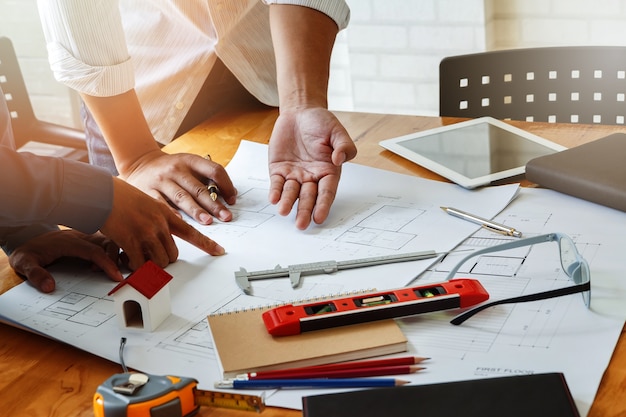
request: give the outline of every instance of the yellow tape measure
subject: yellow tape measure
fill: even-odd
[[[196,390],[195,394],[196,404],[202,406],[218,407],[260,412],[265,408],[264,400],[262,396],[239,394],[214,391]]]
[[[115,374],[99,386],[94,396],[94,417],[152,417],[156,415],[166,415],[170,417],[187,417],[195,415],[200,406],[218,407],[260,412],[265,408],[264,399],[260,396],[201,390],[197,388],[197,381],[193,378],[144,374],[138,373]]]
[[[122,337],[119,350],[120,360],[124,373],[113,375],[98,387],[93,399],[94,417],[152,417],[156,414],[171,417],[188,417],[196,414],[200,406],[217,407],[260,412],[265,408],[264,398],[260,396],[201,390],[197,388],[198,381],[193,378],[164,375],[153,375],[129,372],[124,363],[123,352],[127,338]]]

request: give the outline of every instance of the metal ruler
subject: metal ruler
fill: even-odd
[[[358,268],[392,263],[412,261],[433,258],[440,255],[432,250],[425,251],[381,256],[342,261],[325,261],[310,263],[295,264],[284,267],[277,265],[274,269],[248,272],[244,267],[240,268],[240,270],[235,272],[235,277],[237,285],[247,294],[252,294],[251,281],[276,278],[289,277],[292,288],[297,288],[301,285],[302,276],[319,274],[323,273],[328,274],[341,270]]]

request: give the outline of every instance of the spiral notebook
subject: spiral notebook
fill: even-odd
[[[262,319],[262,312],[272,307],[262,307],[252,309],[212,314],[208,316],[208,323],[224,378],[230,378],[243,373],[316,365],[362,359],[377,356],[407,351],[407,340],[395,320],[386,320],[309,332],[294,336],[274,337],[268,333]]]

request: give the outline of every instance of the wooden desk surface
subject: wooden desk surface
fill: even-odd
[[[0,400],[3,415],[19,416],[92,416],[92,398],[97,386],[112,374],[121,372],[119,365],[64,344],[0,323]],[[456,122],[462,119],[339,112],[336,114],[348,130],[358,146],[359,154],[353,162],[402,173],[443,180],[437,175],[382,149],[378,144],[380,140]],[[220,113],[167,146],[165,150],[170,153],[185,152],[211,155],[212,159],[226,165],[234,154],[241,139],[267,143],[277,114],[276,110],[263,107]],[[588,417],[626,416],[626,336],[623,331]],[[626,132],[626,127],[510,122],[514,125],[569,147],[593,140],[615,132]],[[0,261],[0,294],[22,281],[10,269],[4,256]],[[198,415],[202,417],[241,417],[254,415],[249,412],[203,407]],[[268,407],[262,414],[267,417],[293,417],[302,416],[299,411]]]

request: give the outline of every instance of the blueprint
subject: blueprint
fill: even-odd
[[[626,213],[593,204],[548,190],[522,188],[518,197],[494,219],[522,231],[525,237],[554,232],[566,233],[574,240],[578,250],[591,266],[591,308],[587,309],[580,294],[528,303],[502,305],[485,310],[457,327],[448,323],[458,312],[441,312],[397,320],[409,341],[413,355],[432,358],[421,364],[428,368],[415,374],[399,376],[415,384],[434,383],[455,380],[548,372],[563,372],[582,416],[587,414],[626,318],[626,281],[622,273],[626,268],[622,247],[626,230]],[[550,242],[477,257],[466,262],[455,276],[479,279],[493,300],[570,286],[571,282],[561,269],[557,243]],[[515,238],[504,237],[483,229],[475,233],[444,258],[440,259],[412,282],[425,283],[443,281],[449,272],[469,251],[495,245]],[[300,399],[286,391],[280,391],[271,396],[274,402],[297,404]],[[321,393],[310,391],[306,395]]]
[[[211,389],[221,375],[205,317],[209,314],[368,289],[380,290],[404,286],[416,280],[423,282],[442,280],[454,261],[467,253],[466,249],[496,244],[504,237],[480,229],[477,225],[445,214],[439,206],[450,206],[518,228],[527,236],[554,231],[570,234],[593,270],[592,311],[586,310],[579,294],[538,303],[499,306],[481,313],[458,328],[447,323],[452,313],[431,314],[399,321],[415,354],[431,357],[427,369],[411,377],[414,384],[548,370],[564,371],[582,412],[588,410],[626,316],[616,309],[617,297],[626,297],[626,292],[616,272],[625,269],[623,258],[615,255],[626,224],[622,213],[543,190],[521,190],[515,185],[466,190],[456,185],[412,177],[352,164],[345,164],[338,195],[327,222],[302,231],[295,229],[293,215],[282,217],[268,201],[267,146],[245,141],[227,168],[239,193],[232,222],[202,226],[189,222],[226,248],[226,255],[213,258],[179,239],[180,260],[166,268],[174,278],[170,285],[172,315],[152,333],[120,328],[114,314],[114,300],[106,295],[116,283],[80,264],[56,265],[53,270],[58,289],[52,294],[41,294],[25,283],[0,296],[0,315],[5,319],[117,362],[120,337],[128,339],[123,356],[128,367],[150,373],[182,375],[197,378],[201,389]],[[471,269],[495,299],[570,284],[559,269],[555,244],[542,244],[504,256],[481,259]],[[300,288],[292,289],[288,278],[253,281],[253,296],[244,295],[235,283],[234,272],[242,267],[252,271],[318,261],[354,259],[431,250],[442,254],[438,258],[371,267],[304,277]],[[268,393],[267,404],[300,409],[301,396],[315,391],[279,391]],[[581,368],[574,361],[593,343],[593,364]],[[592,218],[596,214],[611,225],[609,231],[600,229]]]

